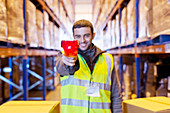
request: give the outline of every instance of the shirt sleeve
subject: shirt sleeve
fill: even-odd
[[[120,92],[121,92],[120,88],[119,81],[118,77],[116,76],[115,67],[112,72],[112,78],[111,83],[112,81],[111,90],[111,109],[112,113],[122,113],[122,97]]]
[[[56,68],[57,72],[61,75],[59,76],[72,75],[76,72],[74,71],[77,71],[79,68],[79,63],[78,58],[75,64],[75,66],[71,67],[64,64],[62,60],[62,53],[60,53],[56,58]]]

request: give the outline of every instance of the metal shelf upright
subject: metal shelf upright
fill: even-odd
[[[139,35],[139,0],[135,0],[135,9],[136,7],[135,12],[135,31],[136,29],[135,33],[136,31],[135,36],[135,56],[136,70],[136,90],[137,98],[141,97],[140,96],[140,56],[137,52],[137,41],[136,41]]]
[[[120,78],[121,90],[121,94],[123,91],[123,58],[121,53],[119,53],[119,58],[120,68],[119,72],[120,70],[119,75],[120,73]],[[119,45],[118,49],[121,49],[120,45],[121,43],[121,21],[122,9],[120,5],[117,7],[119,7],[118,11],[119,17],[119,37],[120,37],[119,41]]]

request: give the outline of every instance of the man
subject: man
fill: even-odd
[[[74,57],[68,57],[62,54],[57,57],[57,60],[56,65],[57,71],[61,76],[61,113],[112,113],[121,113],[122,111],[122,103],[120,95],[120,90],[119,89],[114,67],[113,59],[112,55],[103,52],[92,43],[93,37],[94,39],[93,27],[91,23],[87,20],[80,20],[76,22],[75,22],[72,29],[74,39],[79,41],[79,43],[78,56]]]

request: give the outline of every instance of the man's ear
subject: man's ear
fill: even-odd
[[[95,36],[95,33],[93,33],[93,40]]]

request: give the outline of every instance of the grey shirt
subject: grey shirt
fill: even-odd
[[[113,69],[112,73],[112,77],[111,94],[111,109],[112,113],[122,113],[122,100],[120,92],[120,88],[118,84],[119,81],[118,80],[116,76],[115,69]],[[79,54],[85,59],[85,60],[91,71],[92,74],[93,70],[95,64],[97,60],[99,55],[105,51],[102,51],[94,45],[92,44],[91,48],[85,51],[81,51],[79,48],[78,53]],[[61,54],[57,57],[56,61],[56,65],[57,71],[60,75],[61,77],[67,75],[73,75],[75,71],[77,71],[79,68],[79,62],[77,59],[76,64],[74,67],[70,67],[64,64],[62,60],[62,54]]]

